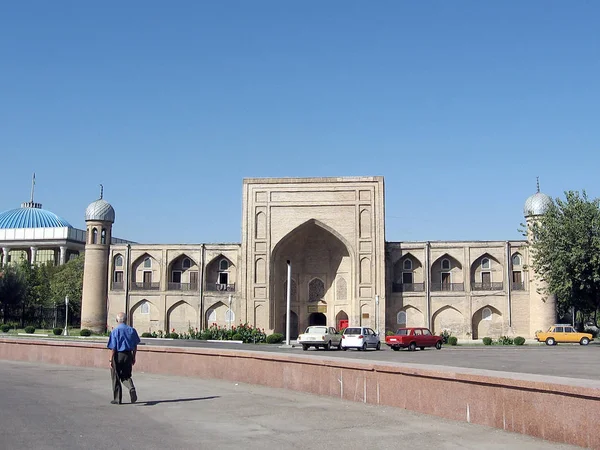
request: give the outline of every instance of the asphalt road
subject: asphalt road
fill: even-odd
[[[2,403],[0,410],[0,448],[7,449],[142,449],[148,450],[181,449],[312,449],[341,448],[348,450],[413,448],[428,449],[569,449],[577,447],[556,444],[522,435],[480,426],[431,417],[395,408],[376,406],[270,388],[220,381],[134,373],[139,399],[137,404],[111,405],[110,377],[108,369],[81,368],[9,361],[0,361],[0,396]]]
[[[403,350],[396,352],[384,345],[380,351],[370,350],[366,352],[352,350],[344,351],[332,350],[328,351],[311,349],[304,351],[299,347],[291,349],[282,349],[275,345],[263,345],[222,343],[207,343],[203,341],[142,339],[144,344],[192,347],[225,348],[290,353],[319,356],[353,358],[366,360],[447,366],[544,375],[591,380],[600,380],[600,345],[594,343],[587,346],[581,346],[577,344],[560,344],[556,346],[537,345],[513,346],[461,346],[453,347],[445,346],[439,351],[432,348],[410,352]]]

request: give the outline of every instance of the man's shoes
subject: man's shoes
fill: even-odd
[[[137,399],[137,394],[135,389],[132,389],[130,392],[131,403],[136,403]]]
[[[112,399],[111,404],[121,404],[121,402],[117,400],[113,400]]]

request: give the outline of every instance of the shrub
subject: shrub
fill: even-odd
[[[525,338],[521,337],[522,336],[518,336],[514,338],[514,344],[518,346],[520,346],[524,344],[525,342]]]
[[[53,334],[59,336],[57,335],[62,335],[63,331],[63,328],[54,328],[53,330]]]
[[[79,335],[84,337],[91,336],[91,330],[87,329],[81,329]]]
[[[458,342],[458,341],[457,337],[453,336],[450,336],[448,339],[448,343],[452,346],[456,346]]]
[[[446,329],[445,331],[444,329],[440,335],[442,337],[443,343],[443,344],[447,344],[449,343],[449,339],[451,336],[451,331]]]
[[[172,332],[166,335],[167,338],[175,339],[179,339],[179,334],[175,332]]]
[[[513,345],[513,339],[507,336],[501,336],[497,341],[499,345]]]
[[[143,332],[141,335],[141,337],[146,338],[152,338],[154,337],[152,333],[148,332]]]
[[[492,345],[493,341],[492,338],[488,337],[485,337],[481,340],[483,340],[483,344],[486,345]]]
[[[236,333],[232,336],[232,340],[237,341],[242,341],[243,339],[241,334],[237,333]]]
[[[35,333],[35,327],[33,326],[26,326],[24,329],[25,333],[31,334]]]
[[[284,339],[284,335],[280,333],[274,333],[266,337],[266,343],[271,344],[277,344],[283,342]]]
[[[8,333],[6,332],[10,331],[11,327],[9,324],[2,324],[1,326],[0,324],[0,330],[4,333]]]

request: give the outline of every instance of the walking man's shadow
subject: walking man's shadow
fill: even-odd
[[[179,399],[157,400],[156,401],[140,402],[136,403],[141,406],[153,406],[158,404],[167,403],[186,402],[195,401],[208,400],[212,399],[219,398],[219,396],[210,396],[206,397],[186,398]]]

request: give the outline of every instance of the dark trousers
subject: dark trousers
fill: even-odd
[[[122,399],[122,389],[121,382],[129,391],[131,395],[131,390],[136,390],[131,377],[132,371],[133,354],[130,350],[125,352],[119,352],[112,358],[111,373],[114,400],[121,403]]]

